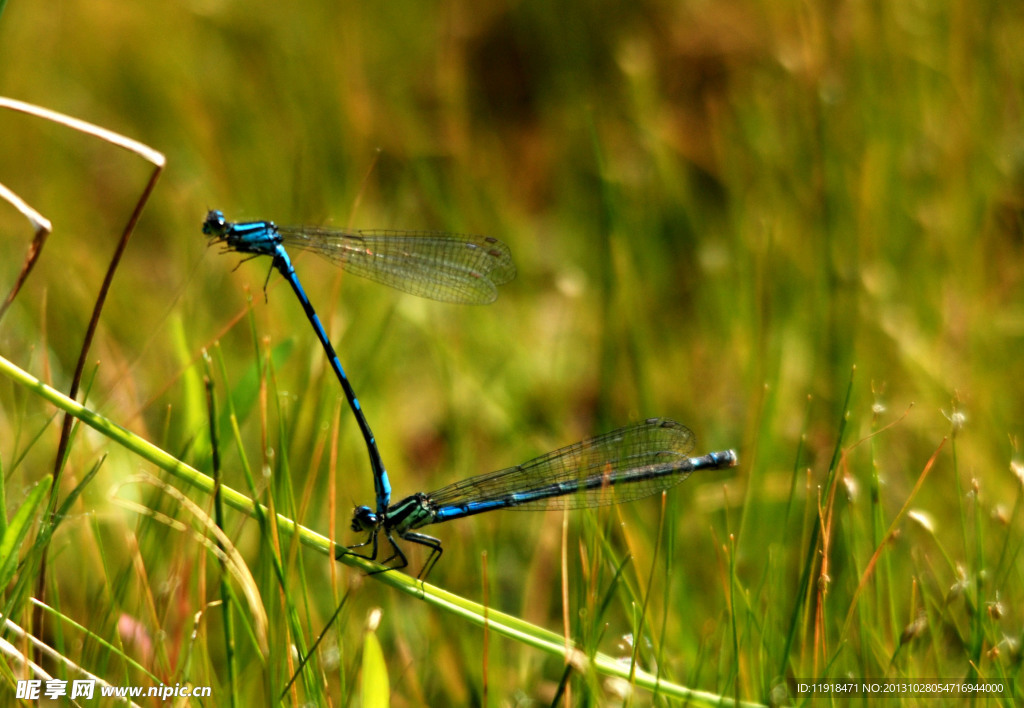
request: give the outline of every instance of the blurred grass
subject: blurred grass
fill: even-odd
[[[169,163],[114,283],[92,356],[99,362],[89,406],[198,466],[209,465],[199,352],[219,338],[227,375],[215,383],[238,407],[244,451],[277,499],[295,498],[303,523],[327,532],[331,468],[337,467],[336,524],[345,542],[349,507],[373,498],[358,431],[344,414],[336,463],[331,463],[332,422],[340,394],[297,307],[275,277],[262,296],[268,265],[208,251],[198,228],[207,207],[235,218],[484,232],[510,243],[520,275],[490,308],[458,308],[423,302],[351,279],[308,257],[298,265],[371,420],[399,496],[507,465],[638,418],[665,414],[693,427],[704,449],[738,448],[739,474],[691,480],[670,495],[663,555],[656,559],[657,500],[572,519],[568,616],[574,638],[608,653],[633,654],[618,642],[636,627],[638,598],[650,598],[639,664],[694,688],[766,702],[785,673],[791,677],[889,675],[924,678],[1019,675],[1022,583],[1019,458],[1024,200],[1022,14],[1012,3],[693,3],[239,3],[207,1],[165,7],[67,2],[47,11],[15,2],[0,17],[0,92],[99,123],[166,153]],[[53,221],[55,231],[34,274],[0,327],[2,354],[60,388],[66,387],[103,269],[149,171],[108,146],[22,116],[0,113],[0,179]],[[125,616],[166,640],[163,674],[223,682],[221,632],[209,630],[188,674],[182,659],[193,614],[206,607],[204,554],[197,545],[109,504],[109,486],[138,471],[139,460],[86,432],[77,437],[69,467],[80,478],[106,454],[99,476],[53,540],[51,592],[63,612],[110,639]],[[335,701],[353,696],[367,612],[384,608],[378,631],[396,704],[480,703],[486,670],[489,702],[552,698],[563,667],[527,648],[492,638],[483,668],[480,632],[312,555],[300,554],[306,647],[334,608],[331,589],[357,582],[336,637]],[[492,606],[556,630],[562,628],[559,516],[509,512],[437,527],[447,552],[430,580],[468,598],[481,598],[481,553],[487,551]],[[0,386],[0,451],[9,517],[52,466],[56,443],[49,408],[7,383]],[[255,523],[235,517],[227,526],[252,566],[282,642],[290,643]],[[800,613],[795,608],[818,503],[833,512],[828,583],[814,579]],[[271,699],[290,674],[282,651],[267,684],[250,648],[239,655],[244,699]],[[12,283],[31,234],[10,210],[0,210],[5,247],[0,283]],[[884,534],[951,425],[954,409],[965,416],[891,540]],[[240,452],[224,444],[224,479],[241,489]],[[596,701],[613,701],[614,685],[589,679],[576,688]],[[856,606],[852,599],[876,546],[886,547]],[[837,502],[821,488],[838,447]],[[613,569],[629,550],[636,560],[610,591]],[[613,610],[594,620],[595,599],[611,591]],[[174,503],[157,495],[142,500],[171,514]],[[783,650],[794,616],[797,640],[790,656]]]

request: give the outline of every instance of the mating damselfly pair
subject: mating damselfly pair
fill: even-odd
[[[376,509],[359,505],[353,512],[351,530],[368,534],[365,541],[342,552],[377,560],[381,533],[393,550],[382,562],[389,569],[405,568],[408,560],[394,537],[428,547],[431,551],[418,577],[425,577],[443,553],[440,540],[417,531],[425,526],[498,509],[574,509],[639,499],[678,484],[694,471],[729,468],[737,464],[736,452],[730,450],[689,457],[696,444],[691,430],[671,420],[653,418],[564,447],[516,466],[466,479],[430,493],[416,493],[391,505],[391,486],[377,444],[355,392],[325,331],[298,278],[285,246],[316,252],[349,272],[418,296],[451,303],[486,304],[496,299],[497,287],[512,280],[516,272],[508,246],[494,238],[425,231],[349,231],[310,227],[280,227],[268,221],[230,223],[220,211],[209,211],[202,231],[228,251],[272,257],[272,264],[290,284],[325,351],[364,437],[374,478]],[[369,546],[368,556],[352,550]]]

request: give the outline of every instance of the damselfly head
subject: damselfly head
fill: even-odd
[[[738,463],[738,458],[736,452],[733,450],[726,450],[728,451],[713,452],[708,455],[713,459],[716,467],[720,469],[724,468],[735,467]]]
[[[364,505],[355,507],[353,514],[351,525],[352,531],[357,532],[370,531],[378,525],[378,516],[368,507]]]
[[[205,235],[219,238],[223,238],[227,233],[229,226],[222,212],[218,210],[210,210],[203,224],[202,230]]]

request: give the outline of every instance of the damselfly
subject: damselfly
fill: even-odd
[[[367,559],[376,560],[378,553],[378,537],[382,532],[394,551],[382,563],[396,569],[404,567],[409,563],[394,537],[429,547],[430,553],[418,577],[425,578],[443,552],[440,540],[416,531],[422,527],[497,509],[576,509],[634,500],[651,495],[680,483],[695,471],[729,468],[737,465],[737,454],[732,450],[713,452],[697,457],[688,456],[695,446],[694,435],[689,429],[671,420],[655,418],[631,425],[548,453],[520,465],[463,480],[431,493],[417,493],[375,512],[366,506],[355,507],[351,524],[352,531],[369,533],[366,541],[350,548],[372,547]]]
[[[513,279],[516,272],[508,247],[495,238],[424,231],[333,230],[313,227],[280,227],[269,221],[230,223],[219,210],[208,212],[202,231],[227,250],[245,254],[271,256],[272,264],[291,285],[324,349],[349,403],[366,444],[374,477],[378,508],[387,508],[390,502],[390,483],[372,432],[342,365],[313,307],[301,285],[285,246],[312,251],[330,260],[349,272],[415,295],[451,303],[486,304],[495,300],[497,287]]]

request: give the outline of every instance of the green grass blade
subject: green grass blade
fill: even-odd
[[[29,532],[40,510],[45,504],[52,479],[47,476],[38,482],[29,493],[24,502],[20,505],[4,531],[0,543],[0,587],[5,587],[11,580],[15,572],[19,556],[18,551]]]

